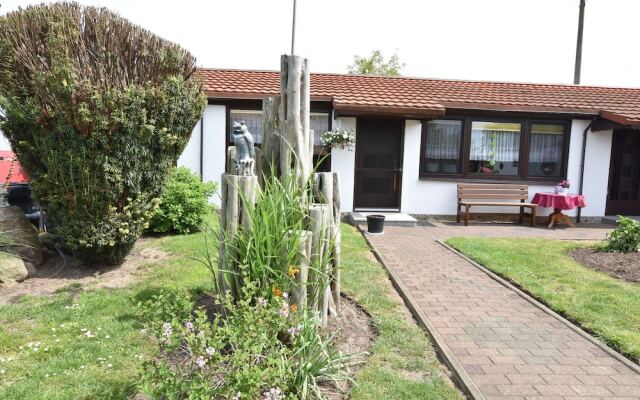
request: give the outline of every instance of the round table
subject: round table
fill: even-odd
[[[585,207],[586,205],[585,199],[583,195],[571,194],[557,194],[550,192],[540,192],[535,194],[531,202],[542,207],[555,209],[554,211],[549,217],[548,227],[551,228],[556,224],[560,222],[564,222],[573,228],[574,225],[568,216],[562,213],[563,210],[570,210],[579,207]]]

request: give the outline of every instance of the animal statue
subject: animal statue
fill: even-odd
[[[235,169],[237,175],[251,176],[254,175],[255,152],[253,136],[249,131],[244,120],[239,122],[234,121],[233,126],[233,136],[235,148]]]

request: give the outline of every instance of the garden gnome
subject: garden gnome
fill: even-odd
[[[249,131],[244,121],[238,122],[240,123],[234,121],[233,126],[233,136],[235,148],[235,169],[237,175],[246,176],[250,176],[254,175],[254,168],[255,156],[254,141],[252,135]]]

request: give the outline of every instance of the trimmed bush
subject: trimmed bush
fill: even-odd
[[[627,253],[640,251],[640,222],[634,220],[630,218],[619,216],[618,225],[616,229],[608,235],[606,246],[604,248],[605,251]]]
[[[1,127],[30,177],[35,198],[46,207],[53,232],[59,236],[67,250],[83,260],[115,264],[120,262],[146,227],[157,206],[167,175],[186,145],[193,128],[201,116],[205,105],[201,84],[193,78],[195,58],[178,46],[162,39],[103,8],[84,7],[74,3],[58,3],[47,5],[32,6],[0,16],[0,107],[6,111]]]
[[[212,207],[207,200],[216,192],[216,186],[214,182],[202,182],[198,176],[185,167],[179,167],[172,170],[158,209],[151,220],[149,226],[149,230],[156,233],[167,233],[172,232],[186,234],[200,229]]]

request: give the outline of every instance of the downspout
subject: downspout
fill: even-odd
[[[200,174],[201,180],[205,181],[204,180],[203,173],[203,163],[204,155],[203,157],[204,151],[204,147],[203,149],[204,141],[204,132],[203,127],[204,121],[204,117],[202,117],[200,123]]]
[[[596,117],[593,117],[590,123],[585,129],[583,133],[582,148],[581,159],[580,176],[579,195],[583,195],[584,181],[584,177],[585,163],[586,153],[587,135],[589,130],[590,130],[596,119]],[[577,208],[577,213],[576,222],[579,223],[581,222],[581,208]]]

